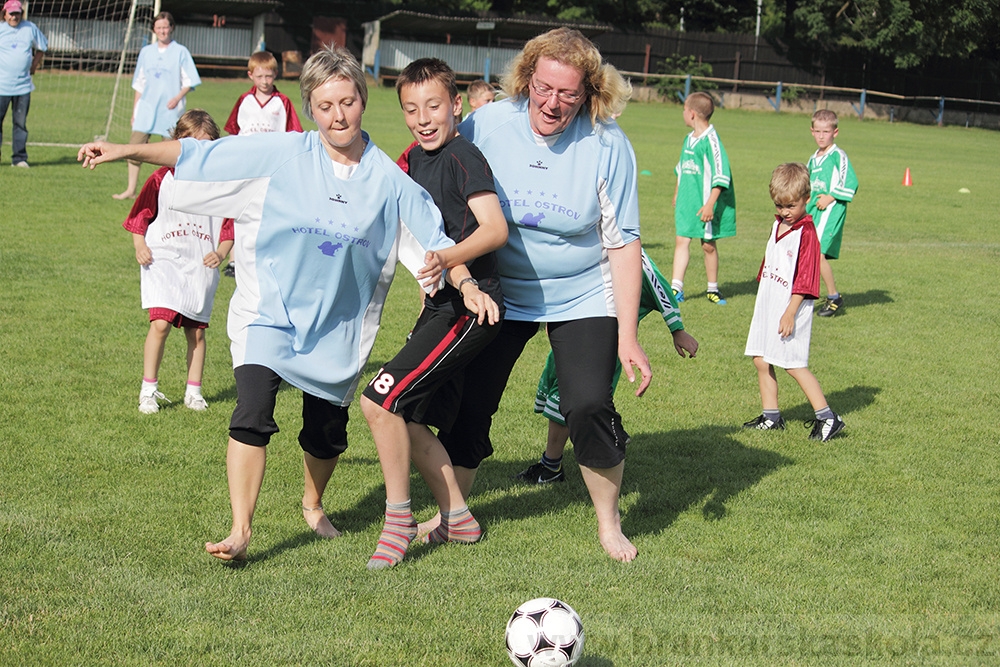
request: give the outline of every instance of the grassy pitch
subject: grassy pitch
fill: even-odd
[[[687,277],[686,328],[703,344],[696,360],[677,359],[665,325],[649,316],[639,330],[656,375],[647,396],[637,400],[624,381],[616,398],[632,438],[622,494],[623,526],[640,551],[629,566],[608,560],[597,542],[592,506],[570,455],[567,483],[542,489],[517,486],[509,478],[541,454],[546,424],[530,408],[547,345],[538,335],[516,368],[493,430],[497,454],[483,466],[470,506],[488,532],[478,546],[414,546],[401,567],[373,573],[364,568],[380,532],[384,495],[375,449],[360,411],[351,407],[350,443],[324,501],[343,538],[316,540],[302,520],[298,392],[279,393],[277,421],[248,564],[236,568],[207,557],[201,544],[227,535],[230,517],[225,477],[225,433],[235,400],[225,329],[226,303],[234,282],[224,277],[210,329],[204,386],[208,413],[183,408],[184,339],[177,331],[169,338],[159,386],[174,403],[151,417],[136,411],[146,317],[139,307],[137,266],[129,235],[119,227],[130,207],[109,197],[124,186],[124,164],[83,171],[68,148],[30,148],[32,170],[11,169],[5,144],[0,172],[0,582],[0,664],[504,665],[504,623],[520,602],[539,596],[561,597],[580,612],[587,636],[585,667],[689,665],[993,664],[1000,654],[1000,497],[997,280],[1000,234],[996,132],[841,120],[839,143],[851,157],[861,183],[834,271],[846,303],[843,315],[814,322],[811,367],[847,426],[844,435],[824,445],[806,440],[810,407],[789,377],[778,378],[788,430],[776,433],[743,432],[739,424],[759,413],[755,371],[742,353],[753,307],[756,276],[773,212],[766,185],[774,165],[808,158],[814,149],[805,116],[718,110],[714,120],[732,161],[738,205],[738,237],[719,242],[724,308],[703,299],[704,267],[695,248]],[[673,170],[685,131],[677,106],[636,103],[620,118],[637,151],[644,246],[668,276],[673,253]],[[399,349],[417,313],[414,289],[403,272],[393,286],[367,376]],[[374,140],[394,157],[409,141],[392,90],[373,90],[363,124]],[[223,122],[245,83],[208,81],[188,98]],[[71,135],[74,110],[48,104],[42,90],[35,94],[29,124],[64,124]],[[415,476],[414,505],[421,520],[433,513],[433,500]],[[915,185],[900,185],[908,166]]]

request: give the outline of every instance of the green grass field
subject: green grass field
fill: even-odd
[[[825,446],[806,439],[810,407],[789,377],[780,377],[787,432],[743,432],[739,425],[760,413],[754,368],[742,353],[753,307],[755,281],[773,211],[766,189],[770,172],[780,161],[805,161],[814,149],[805,116],[719,110],[714,120],[732,160],[738,203],[739,235],[719,243],[725,308],[703,299],[704,267],[696,254],[688,271],[684,322],[702,346],[694,361],[676,357],[665,325],[650,316],[639,331],[656,373],[647,396],[637,400],[624,383],[616,398],[632,438],[622,494],[623,526],[640,551],[628,566],[607,559],[597,541],[592,508],[571,455],[567,483],[546,489],[517,486],[509,478],[541,453],[546,425],[530,408],[548,344],[538,335],[516,368],[493,430],[497,454],[483,466],[470,506],[487,531],[477,546],[415,546],[400,567],[373,573],[364,568],[380,532],[384,495],[375,450],[360,410],[351,406],[350,444],[324,498],[332,520],[346,535],[332,542],[315,539],[302,520],[298,392],[279,393],[277,419],[283,430],[273,441],[247,565],[223,565],[204,553],[202,544],[227,535],[230,517],[225,476],[226,429],[235,398],[224,320],[234,281],[224,278],[208,336],[205,414],[183,408],[184,340],[178,332],[169,338],[159,386],[174,403],[151,417],[136,411],[146,317],[139,307],[138,276],[131,241],[120,225],[130,207],[109,197],[124,186],[124,164],[81,170],[70,148],[30,147],[31,170],[10,168],[8,119],[0,173],[0,664],[487,666],[506,665],[503,628],[515,606],[538,595],[565,599],[581,614],[588,638],[581,666],[740,665],[988,665],[1000,662],[1000,402],[997,268],[1000,252],[997,132],[842,120],[839,143],[850,155],[861,183],[834,271],[847,303],[842,316],[814,322],[811,366],[848,429]],[[668,274],[673,250],[673,169],[685,131],[677,106],[637,103],[620,120],[635,145],[639,169],[644,245]],[[367,376],[400,347],[418,306],[407,274],[397,275]],[[409,141],[392,91],[373,89],[364,123],[375,141],[394,157]],[[208,81],[188,98],[223,122],[245,82]],[[51,125],[72,136],[76,111],[37,92],[28,127]],[[414,504],[420,520],[433,514],[433,500],[415,475]],[[900,186],[908,166],[915,185]]]

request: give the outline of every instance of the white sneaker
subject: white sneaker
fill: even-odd
[[[158,391],[154,391],[153,393],[144,394],[140,394],[139,401],[139,411],[144,414],[150,414],[157,413],[159,410],[158,400],[162,400],[170,403],[169,399],[166,398],[164,394]]]
[[[23,168],[30,168],[30,165],[26,162],[28,161],[21,161],[14,164],[13,165],[14,167]]]
[[[185,396],[184,403],[187,408],[197,411],[205,411],[208,407],[207,403],[203,396],[199,394],[186,394]]]

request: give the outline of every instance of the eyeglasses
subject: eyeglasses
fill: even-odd
[[[584,93],[573,93],[569,91],[563,90],[558,91],[546,85],[540,85],[531,80],[528,85],[538,96],[547,100],[553,95],[561,102],[568,104],[575,104],[584,97]]]

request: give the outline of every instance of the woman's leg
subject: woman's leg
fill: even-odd
[[[227,474],[232,514],[232,526],[230,535],[221,542],[215,543],[206,542],[205,548],[208,553],[222,560],[245,560],[248,546],[251,536],[251,525],[264,475],[266,460],[266,448],[244,444],[230,437],[227,452]]]

